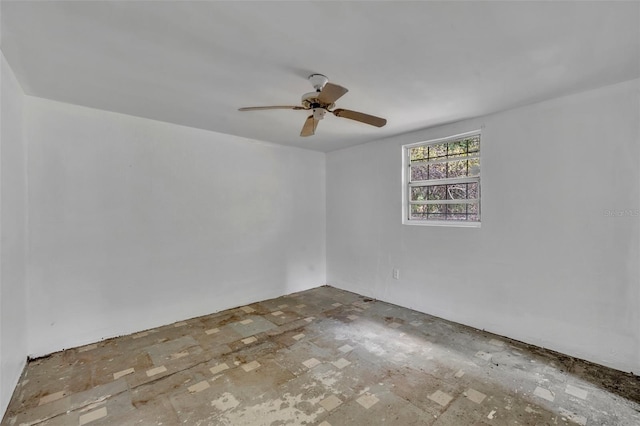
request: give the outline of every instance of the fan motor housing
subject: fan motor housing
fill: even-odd
[[[319,92],[310,92],[304,94],[301,99],[302,105],[306,108],[313,109],[318,108],[329,109],[336,105],[333,103],[329,104],[323,103],[319,101],[318,96]]]

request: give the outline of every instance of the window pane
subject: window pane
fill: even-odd
[[[428,147],[426,146],[422,146],[418,147],[412,148],[410,150],[410,157],[411,161],[422,160],[427,158],[428,151]]]
[[[434,144],[429,146],[429,158],[433,159],[434,158],[446,156],[447,152],[447,145],[446,143],[443,143],[439,144]]]
[[[440,204],[418,205],[411,205],[411,214],[409,218],[419,220],[441,220],[464,221],[479,221],[479,212],[478,203],[472,204]]]
[[[411,219],[413,219],[426,220],[428,216],[426,210],[426,206],[424,205],[412,205],[411,208]]]
[[[480,139],[478,136],[471,138],[468,139],[468,152],[478,152],[480,148],[479,147]]]
[[[468,167],[469,173],[468,171],[468,176],[478,176],[480,173],[480,160],[476,158],[477,159],[472,159],[468,160]]]
[[[467,184],[453,184],[451,185],[446,185],[447,199],[467,199],[468,190],[467,189]]]
[[[429,187],[424,186],[426,187],[412,187],[411,190],[411,201],[420,201],[427,200],[427,196]]]
[[[442,179],[448,177],[446,176],[447,170],[447,163],[439,163],[437,164],[429,164],[428,167],[429,179]]]
[[[466,214],[467,212],[467,204],[448,204],[447,207],[447,213],[450,214]]]
[[[449,196],[450,188],[456,185],[435,185],[433,186],[429,186],[411,187],[411,201],[438,200],[451,199],[450,194]],[[464,193],[462,193],[463,197],[466,196],[466,188]],[[459,195],[457,198],[461,198]],[[464,183],[462,186],[464,187]]]
[[[426,163],[419,163],[411,166],[411,179],[412,181],[423,180],[428,180],[428,167]]]
[[[470,184],[467,184],[468,188],[467,190],[468,198],[473,199],[479,199],[478,183],[469,183]]]
[[[426,205],[426,209],[429,214],[446,214],[446,206],[448,205],[442,204],[428,204],[430,205]]]
[[[451,155],[458,155],[463,154],[467,152],[467,140],[459,140],[461,141],[450,142],[448,145],[448,154]]]
[[[467,176],[467,160],[462,160],[458,161],[452,161],[447,163],[448,173],[448,177],[462,177]]]
[[[446,220],[446,215],[444,214],[429,214],[427,218],[429,220]]]
[[[446,185],[437,185],[433,186],[429,186],[428,189],[428,200],[442,200],[447,198],[447,196]]]

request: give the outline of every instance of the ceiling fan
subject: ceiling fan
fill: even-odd
[[[311,110],[312,114],[308,116],[302,128],[300,135],[304,137],[314,135],[319,121],[323,119],[325,114],[329,112],[336,116],[353,120],[378,127],[383,127],[387,121],[386,119],[355,111],[339,108],[334,110],[335,101],[348,92],[346,88],[329,82],[327,77],[321,74],[313,74],[307,77],[316,91],[307,93],[302,96],[301,106],[269,106],[249,107],[239,108],[239,111],[248,111],[278,109],[307,110]]]

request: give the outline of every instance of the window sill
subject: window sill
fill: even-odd
[[[445,221],[439,221],[417,220],[410,220],[406,219],[402,221],[404,225],[430,226],[445,227],[453,227],[476,228],[481,228],[481,222],[467,222]]]

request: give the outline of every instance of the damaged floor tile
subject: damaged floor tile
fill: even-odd
[[[640,422],[640,380],[634,376],[359,295],[325,286],[287,296],[215,313],[49,355],[28,362],[3,419],[2,426],[131,425],[341,425],[517,426],[550,425],[595,425],[638,426]]]
[[[60,399],[65,396],[65,392],[63,391],[59,391],[45,396],[40,399],[39,404],[40,405],[42,405],[50,403],[59,399]]]

